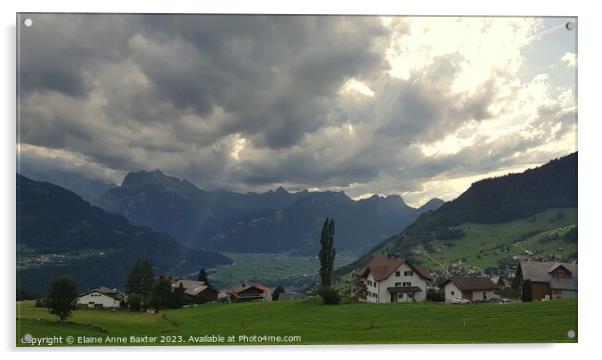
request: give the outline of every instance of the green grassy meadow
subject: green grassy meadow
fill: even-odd
[[[466,234],[463,238],[445,241],[433,241],[430,245],[431,250],[427,250],[422,246],[415,247],[413,251],[419,261],[432,270],[438,268],[437,262],[444,264],[460,260],[467,264],[484,268],[488,266],[495,266],[500,260],[517,255],[524,254],[525,249],[539,254],[548,255],[555,254],[564,257],[577,252],[577,244],[564,241],[561,236],[577,224],[577,208],[562,208],[560,209],[549,209],[535,215],[509,222],[496,224],[483,224],[469,223],[458,226]],[[558,232],[558,239],[545,241],[541,238]]]
[[[32,302],[17,302],[17,346],[31,346],[20,342],[25,333],[35,337],[56,336],[122,337],[139,336],[156,336],[157,342],[131,345],[169,345],[286,344],[290,345],[309,344],[386,344],[427,343],[518,343],[541,342],[577,342],[566,335],[569,330],[577,330],[577,300],[568,300],[529,303],[452,305],[430,303],[410,304],[343,304],[335,306],[322,305],[315,298],[307,301],[233,304],[205,304],[197,307],[163,311],[156,315],[139,312],[95,310],[76,310],[67,323],[61,324],[44,308],[35,308]],[[246,342],[237,340],[239,335],[300,336],[301,342]],[[196,342],[188,337],[202,337],[206,335],[234,336],[234,341],[218,343]]]

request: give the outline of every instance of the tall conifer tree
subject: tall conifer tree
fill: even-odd
[[[334,246],[335,223],[333,219],[326,218],[322,229],[320,242],[321,248],[319,255],[320,263],[320,271],[319,271],[322,287],[331,287],[331,276],[334,266],[334,261],[336,253]]]

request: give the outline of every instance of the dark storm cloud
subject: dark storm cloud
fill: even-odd
[[[486,82],[470,95],[454,93],[451,89],[465,59],[458,53],[436,57],[425,69],[411,72],[408,79],[391,78],[386,53],[392,33],[377,17],[152,15],[31,15],[35,26],[21,29],[19,72],[21,103],[20,142],[56,152],[65,159],[51,163],[113,180],[129,171],[160,168],[168,173],[191,180],[202,187],[229,187],[241,190],[252,190],[285,184],[293,188],[311,187],[342,188],[370,183],[373,192],[410,191],[432,176],[482,173],[513,162],[512,155],[570,131],[570,114],[554,103],[541,108],[533,126],[549,127],[557,121],[563,123],[561,131],[529,138],[501,137],[485,152],[477,144],[448,155],[426,157],[418,145],[437,141],[467,124],[492,119],[490,107],[498,97],[495,81]],[[369,86],[375,95],[341,94],[342,85],[352,78]],[[42,161],[37,152],[33,164]]]
[[[45,115],[33,104],[24,108],[22,140],[51,147],[68,147],[69,139],[74,136],[89,141],[90,131],[102,137],[104,132],[112,133],[115,129],[103,129],[99,123],[104,122],[106,127],[144,127],[151,123],[161,124],[163,131],[175,133],[172,141],[185,140],[193,145],[209,146],[228,134],[239,133],[251,138],[256,146],[283,148],[295,145],[306,133],[315,131],[337,118],[327,115],[335,105],[336,94],[343,82],[352,77],[369,77],[388,69],[384,54],[387,32],[378,18],[257,16],[124,16],[34,15],[35,28],[24,30],[22,39],[21,88],[24,99],[32,98],[45,91],[57,92],[59,100],[66,103],[67,110],[48,111]],[[139,131],[127,143],[160,151],[161,145],[145,137]],[[106,119],[89,117],[90,103],[105,100],[101,113]],[[100,160],[109,167],[119,164],[107,161],[113,157],[82,149],[75,149]],[[198,135],[183,119],[193,117],[199,127]],[[219,109],[229,116],[215,121],[210,119]],[[150,84],[144,87],[129,78],[137,76]],[[166,144],[165,151],[177,151],[179,146]],[[75,103],[74,97],[82,99],[82,104]],[[120,161],[119,167],[131,161]],[[68,110],[77,108],[78,115]]]
[[[34,20],[33,27],[21,27],[19,46],[19,57],[20,87],[24,95],[36,90],[51,90],[61,92],[71,96],[84,96],[88,89],[88,85],[82,75],[82,71],[92,68],[96,64],[107,61],[113,61],[122,57],[126,48],[128,36],[135,30],[125,17],[116,15],[106,15],[102,17],[91,15],[68,14],[58,15],[33,14],[29,16]]]

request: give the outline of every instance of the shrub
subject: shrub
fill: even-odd
[[[39,298],[35,300],[35,305],[33,306],[38,307],[45,308],[49,307],[49,302],[48,298]]]
[[[445,300],[445,298],[442,292],[435,289],[428,289],[427,292],[426,297],[427,301],[440,302],[446,301]]]
[[[128,295],[127,300],[128,306],[131,310],[138,311],[141,309],[142,303],[142,296],[138,294],[134,293]]]
[[[319,294],[322,299],[323,299],[323,303],[329,305],[335,305],[340,303],[341,299],[341,297],[339,293],[334,289],[330,287],[323,287],[319,290]]]

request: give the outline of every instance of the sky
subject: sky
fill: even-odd
[[[356,199],[374,195],[400,195],[409,205],[418,206],[435,197],[451,201],[478,179],[526,170],[577,150],[576,66],[576,18],[472,17],[282,16],[21,14],[19,27],[17,168],[56,168],[119,184],[127,172],[158,169],[170,175],[187,179],[203,189],[225,188],[236,191],[265,191],[281,186],[290,191],[342,191]],[[33,20],[30,27],[22,25],[25,18]]]

